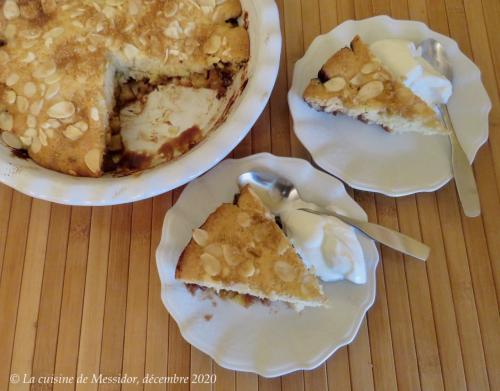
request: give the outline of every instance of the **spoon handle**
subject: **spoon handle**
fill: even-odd
[[[372,239],[389,247],[403,253],[425,261],[428,257],[430,253],[430,247],[408,236],[396,231],[376,224],[363,221],[340,215],[334,212],[321,210],[321,211],[305,208],[299,208],[303,211],[319,215],[333,216],[356,228]]]
[[[439,105],[439,109],[446,127],[451,131],[450,138],[452,149],[452,162],[453,172],[457,189],[464,213],[468,217],[476,217],[480,215],[480,203],[477,186],[475,180],[473,170],[463,149],[456,135],[448,110],[446,105]]]

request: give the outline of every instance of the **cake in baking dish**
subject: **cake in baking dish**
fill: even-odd
[[[133,101],[142,100],[159,85],[175,85],[216,89],[223,95],[234,74],[245,65],[249,58],[249,39],[247,30],[241,20],[242,10],[239,0],[2,0],[0,4],[0,125],[4,142],[15,149],[25,149],[34,161],[46,168],[77,176],[100,177],[109,165],[109,156],[113,155],[115,165],[124,157],[119,154],[122,149],[119,110]],[[172,139],[160,150],[169,152],[166,160],[185,152],[204,137],[199,130],[191,130]]]
[[[242,188],[236,204],[223,204],[212,213],[201,227],[194,230],[192,238],[180,257],[176,271],[176,278],[185,283],[212,289],[218,292],[228,292],[273,301],[280,301],[290,304],[299,310],[305,307],[315,307],[324,305],[326,300],[316,276],[305,268],[304,264],[273,217],[252,189],[247,186]]]
[[[394,78],[391,74],[383,65],[380,60],[373,55],[368,47],[357,35],[348,47],[343,48],[337,52],[326,62],[318,73],[318,77],[312,80],[305,90],[304,99],[310,106],[319,111],[335,114],[341,113],[358,119],[367,123],[379,125],[390,133],[418,132],[422,134],[447,134],[448,132],[441,123],[435,111],[403,84]]]

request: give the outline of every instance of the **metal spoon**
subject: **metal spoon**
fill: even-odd
[[[480,204],[478,192],[472,168],[464,151],[457,138],[446,104],[438,104],[437,106],[440,113],[447,128],[451,131],[450,138],[452,149],[452,164],[455,181],[459,196],[465,215],[469,217],[476,217],[480,215]],[[419,46],[422,52],[422,57],[433,66],[433,68],[451,81],[453,78],[453,72],[447,57],[443,46],[437,41],[433,39],[428,39],[421,42]]]
[[[326,209],[315,210],[304,208],[298,209],[313,214],[332,216],[337,218],[349,225],[354,227],[372,239],[389,247],[401,252],[422,260],[426,260],[430,253],[430,248],[426,245],[416,240],[398,232],[379,225],[341,215]],[[259,196],[265,197],[265,201],[276,202],[286,199],[291,201],[300,199],[299,193],[292,182],[269,172],[251,171],[240,175],[238,182],[240,186],[251,185],[258,192]]]

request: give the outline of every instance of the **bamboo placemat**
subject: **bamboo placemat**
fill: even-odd
[[[73,208],[34,200],[0,185],[0,390],[186,390],[357,390],[361,391],[416,390],[500,390],[500,320],[498,303],[500,299],[500,1],[491,0],[278,0],[284,41],[280,73],[270,102],[250,134],[234,151],[234,158],[265,151],[284,156],[309,157],[292,133],[286,98],[294,64],[314,38],[347,19],[359,19],[378,14],[387,14],[400,19],[421,20],[438,32],[451,36],[481,69],[484,83],[493,102],[489,143],[480,150],[474,165],[483,211],[481,218],[470,219],[463,217],[453,182],[437,192],[395,199],[358,191],[351,192],[373,221],[396,228],[428,243],[434,249],[427,263],[416,262],[383,247],[377,278],[377,298],[353,343],[342,349],[316,370],[296,373],[276,379],[264,379],[252,374],[237,373],[220,368],[209,358],[186,343],[161,303],[154,254],[160,237],[164,214],[180,195],[181,189],[135,204],[103,208]],[[126,374],[142,378],[147,374],[181,377],[205,373],[218,375],[215,385],[99,384],[89,381],[78,384],[52,384],[51,375],[70,377]],[[44,378],[49,384],[28,384]]]

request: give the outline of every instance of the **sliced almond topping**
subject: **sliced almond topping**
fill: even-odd
[[[207,253],[203,253],[200,258],[201,258],[202,264],[205,271],[209,276],[214,277],[220,274],[221,272],[221,262],[217,258],[212,255]]]
[[[361,69],[361,73],[365,74],[369,74],[374,72],[375,71],[379,68],[379,64],[375,62],[369,62],[371,63],[366,63]]]
[[[84,159],[85,163],[90,170],[94,173],[99,173],[101,168],[101,154],[99,150],[97,149],[92,149],[86,154]]]
[[[247,278],[248,278],[254,275],[255,271],[255,267],[252,261],[247,261],[243,263],[242,263],[239,268],[239,273],[242,277]]]
[[[15,85],[19,80],[20,78],[18,74],[17,73],[13,73],[9,75],[8,75],[5,81],[5,84],[10,87]]]
[[[240,212],[237,216],[237,221],[240,226],[244,228],[246,228],[250,226],[252,221],[251,220],[250,216],[246,213],[244,212]]]
[[[54,73],[54,74],[44,79],[44,81],[45,83],[50,85],[59,82],[62,77],[61,74],[58,73]]]
[[[38,88],[40,91],[40,95],[43,96],[45,95],[45,91],[47,91],[47,86],[45,84],[41,83],[39,85],[38,83]]]
[[[35,128],[37,124],[37,122],[36,117],[30,114],[30,115],[27,116],[27,118],[26,122],[28,127],[31,128]]]
[[[25,84],[23,90],[25,96],[29,97],[33,97],[36,93],[37,92],[37,88],[35,84],[32,82],[28,82],[26,83]]]
[[[58,83],[54,84],[51,84],[47,89],[45,94],[45,98],[49,100],[55,97],[59,92],[60,88],[60,84]]]
[[[63,132],[63,135],[67,138],[72,141],[75,141],[79,139],[83,134],[83,133],[79,128],[74,125],[68,125]]]
[[[312,275],[309,274],[305,275],[302,281],[301,287],[301,291],[304,295],[309,296],[316,294],[317,294],[317,290],[316,283],[317,285],[316,278]]]
[[[22,143],[16,135],[9,131],[4,131],[2,134],[2,140],[10,147],[16,149],[20,149],[23,147]]]
[[[30,49],[34,47],[32,46],[35,46],[37,42],[36,40],[23,40],[22,44],[21,42],[21,47],[24,49]]]
[[[8,24],[5,29],[4,32],[5,37],[9,40],[13,39],[16,36],[17,30],[16,24],[10,23],[12,24]]]
[[[54,129],[52,128],[47,128],[49,129],[45,129],[45,132],[48,137],[49,138],[53,138],[55,135]]]
[[[42,32],[38,29],[29,29],[21,31],[20,30],[19,34],[21,37],[27,40],[34,40],[40,37],[41,33]]]
[[[23,96],[18,96],[16,100],[16,104],[17,108],[20,113],[26,113],[28,110],[29,106],[29,102],[27,98]]]
[[[205,42],[203,49],[205,54],[215,54],[219,50],[221,46],[222,40],[221,36],[214,34]]]
[[[180,33],[182,32],[182,28],[180,26],[178,21],[174,20],[164,29],[163,34],[168,38],[175,39],[179,39],[180,37]]]
[[[346,86],[346,82],[344,78],[342,77],[333,77],[325,83],[324,84],[325,88],[329,91],[332,92],[336,92],[340,91]]]
[[[3,9],[3,13],[5,18],[8,20],[14,19],[20,16],[20,10],[16,2],[12,0],[6,0],[4,4]]]
[[[237,248],[231,245],[225,244],[222,247],[224,258],[227,263],[232,266],[235,266],[241,263],[242,259],[242,258]]]
[[[84,121],[79,121],[74,124],[75,128],[76,127],[82,132],[86,132],[88,129],[88,124]]]
[[[4,130],[5,131],[11,131],[13,127],[13,117],[10,113],[6,112],[0,112],[0,129]]]
[[[193,239],[198,245],[202,247],[206,246],[208,242],[209,236],[208,232],[203,229],[198,228],[194,230],[192,235]]]
[[[24,134],[24,136],[33,137],[37,136],[38,133],[36,129],[34,128],[30,128],[26,129],[26,130]]]
[[[62,119],[70,117],[75,113],[75,107],[73,103],[68,101],[63,101],[58,103],[57,103],[49,108],[47,112],[48,115],[52,118],[58,119]]]
[[[32,62],[36,59],[36,55],[32,52],[28,52],[25,57],[21,60],[23,63],[27,63],[27,64]]]
[[[390,77],[386,72],[380,71],[376,71],[372,76],[374,80],[376,80],[385,81],[390,79]]]
[[[363,74],[359,73],[352,78],[351,77],[350,83],[355,86],[361,86],[365,78]]]
[[[58,120],[54,119],[49,119],[40,126],[44,129],[50,129],[48,128],[56,129],[60,127],[61,125],[61,124]]]
[[[39,100],[34,102],[30,105],[30,113],[35,116],[37,117],[40,113],[43,106],[44,101],[43,100]]]
[[[283,255],[290,247],[290,243],[286,239],[282,237],[278,246],[277,252],[278,250],[279,255]]]
[[[63,34],[65,30],[64,29],[63,27],[58,26],[48,31],[43,34],[43,38],[56,38]]]
[[[29,148],[31,145],[33,139],[31,138],[33,137],[25,136],[21,136],[19,137],[23,145],[27,148]]]
[[[124,53],[128,60],[132,61],[133,59],[137,57],[139,53],[139,49],[133,45],[131,44],[126,44],[124,47]]]
[[[291,282],[295,280],[297,274],[293,267],[289,264],[287,262],[283,261],[279,260],[281,261],[277,261],[274,265],[274,271],[279,278],[283,281],[286,282]]]
[[[38,79],[45,79],[51,76],[55,73],[57,69],[56,64],[52,61],[50,59],[50,61],[40,64],[36,67],[33,73],[33,77],[37,78]]]
[[[47,146],[48,144],[48,139],[46,134],[43,129],[39,129],[38,131],[38,135],[40,142],[42,145],[43,146]]]
[[[33,153],[37,153],[40,152],[42,145],[38,137],[36,136],[32,138],[31,149],[31,150]]]
[[[9,89],[5,91],[4,96],[4,100],[7,104],[11,105],[15,103],[17,96],[14,90],[11,90]]]
[[[213,243],[204,247],[204,251],[209,254],[210,254],[217,258],[221,259],[224,257],[223,252],[222,245],[218,243]]]
[[[97,108],[96,107],[92,107],[90,111],[90,117],[92,120],[96,122],[99,121],[99,112]]]
[[[361,87],[356,97],[359,101],[364,102],[371,99],[375,98],[380,95],[383,91],[384,90],[384,86],[382,82],[377,80],[375,80],[367,83]]]

